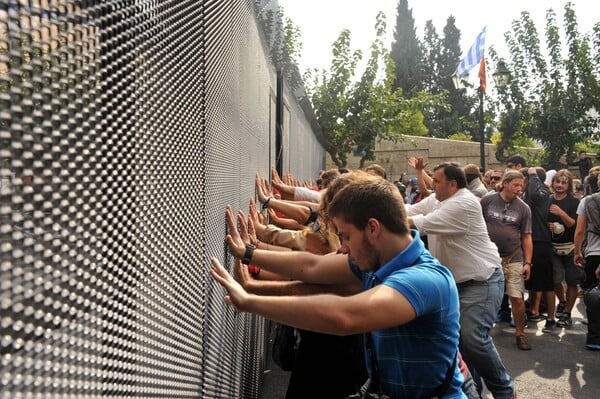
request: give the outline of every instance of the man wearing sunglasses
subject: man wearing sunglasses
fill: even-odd
[[[490,181],[488,189],[489,192],[497,192],[498,190],[498,185],[502,179],[503,173],[502,171],[498,170],[492,170],[490,173],[489,179]]]

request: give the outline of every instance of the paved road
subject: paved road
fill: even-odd
[[[544,323],[530,323],[526,331],[530,342],[533,347],[532,351],[521,351],[515,346],[514,329],[507,323],[500,323],[493,330],[494,341],[509,372],[515,380],[519,399],[600,399],[600,351],[594,352],[586,350],[584,346],[587,327],[583,324],[585,309],[582,300],[578,299],[572,316],[574,325],[568,329],[557,329],[554,334],[544,334],[541,330]],[[289,373],[284,372],[271,362],[265,376],[265,382],[259,399],[280,399],[284,398]],[[484,391],[484,399],[492,399],[491,393]]]
[[[572,315],[573,325],[570,329],[559,329],[553,334],[544,334],[541,330],[545,322],[535,323],[530,322],[526,333],[534,350],[525,352],[518,349],[515,344],[514,329],[507,323],[500,323],[493,330],[494,342],[510,374],[515,380],[518,397],[522,399],[540,399],[544,398],[561,399],[595,399],[600,398],[600,351],[589,351],[584,348],[587,326],[582,323],[585,313],[585,307],[582,300],[578,299]],[[493,398],[489,394],[485,398]]]

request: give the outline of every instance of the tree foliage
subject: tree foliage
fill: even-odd
[[[598,127],[599,117],[589,112],[593,109],[598,109],[599,94],[598,77],[598,66],[592,52],[592,38],[579,34],[574,10],[570,2],[564,6],[564,24],[558,25],[555,12],[551,9],[546,14],[545,40],[546,48],[542,50],[537,29],[528,12],[522,12],[519,20],[513,21],[512,30],[505,35],[510,53],[511,82],[507,90],[501,91],[501,101],[505,108],[501,120],[500,129],[503,135],[497,156],[498,160],[504,161],[506,156],[503,151],[508,148],[512,140],[520,136],[528,136],[542,143],[545,148],[544,155],[544,165],[553,168],[565,166],[561,159],[565,154],[568,162],[577,142],[589,141]]]
[[[394,41],[392,42],[390,55],[394,62],[395,70],[395,77],[393,87],[394,90],[401,89],[405,96],[411,97],[423,89],[423,77],[422,48],[416,33],[414,19],[412,15],[412,9],[408,9],[408,0],[400,0],[397,7],[396,24],[394,34]]]
[[[275,9],[266,7],[271,3],[259,0],[255,0],[254,5],[256,14],[264,32],[269,48],[270,59],[278,70],[282,71],[286,80],[294,90],[303,85],[302,77],[298,68],[297,62],[302,50],[301,33],[299,27],[294,24],[293,21],[285,16],[283,8],[279,7]]]
[[[401,90],[393,90],[394,74],[394,65],[383,42],[386,28],[384,13],[379,13],[376,19],[376,38],[371,45],[369,58],[361,78],[355,81],[356,68],[362,57],[361,51],[351,49],[351,39],[349,30],[343,30],[332,46],[332,59],[330,71],[311,70],[306,72],[307,91],[312,101],[317,119],[327,142],[325,148],[337,166],[346,166],[348,153],[355,152],[361,154],[361,168],[365,161],[374,159],[374,150],[376,141],[381,139],[398,140],[402,134],[425,134],[426,130],[420,110],[426,103],[436,101],[424,95],[416,100],[407,100],[401,96]]]
[[[456,133],[475,135],[478,129],[477,118],[472,117],[472,113],[476,110],[476,96],[468,94],[466,90],[456,90],[452,82],[452,78],[461,55],[460,44],[460,32],[456,26],[454,16],[449,16],[443,31],[443,38],[438,35],[431,20],[426,22],[423,44],[423,64],[427,66],[424,69],[424,87],[429,93],[445,95],[445,101],[443,105],[425,114],[425,122],[429,129],[429,135],[433,137],[444,138]]]

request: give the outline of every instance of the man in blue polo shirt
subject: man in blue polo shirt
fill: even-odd
[[[305,252],[276,252],[256,249],[245,245],[232,222],[227,241],[231,253],[237,258],[291,278],[312,287],[312,295],[289,295],[301,293],[297,285],[288,295],[270,296],[248,293],[214,257],[210,273],[228,292],[225,300],[240,310],[258,314],[275,321],[298,328],[340,335],[366,333],[366,362],[371,380],[380,382],[372,390],[392,398],[417,398],[421,397],[466,398],[461,388],[463,377],[458,367],[459,309],[457,288],[451,273],[425,250],[417,232],[409,229],[401,195],[393,184],[379,177],[358,171],[338,177],[328,188],[329,201],[326,212],[339,235],[342,247],[338,254],[316,255]],[[237,274],[243,267],[238,259],[235,266]],[[315,294],[315,287],[321,287],[321,294]],[[345,295],[339,293],[343,286]]]

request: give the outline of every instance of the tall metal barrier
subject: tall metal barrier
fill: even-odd
[[[246,0],[163,1],[155,0],[76,1],[58,0],[0,0],[0,398],[257,398],[267,355],[268,320],[234,311],[223,303],[224,291],[207,276],[212,255],[230,267],[232,263],[224,245],[226,204],[245,210],[254,194],[254,176],[257,171],[266,177],[279,156],[283,166],[300,178],[314,177],[324,164],[323,151],[290,87],[280,87],[257,17],[256,1]],[[277,120],[277,108],[283,105],[287,120]]]

